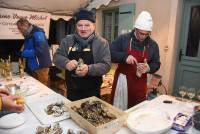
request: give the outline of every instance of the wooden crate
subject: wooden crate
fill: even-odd
[[[82,99],[77,101],[71,102],[66,105],[66,107],[72,119],[81,127],[86,130],[90,133],[95,134],[110,134],[114,133],[120,129],[123,125],[127,117],[127,114],[119,109],[114,107],[106,102],[96,97],[88,97],[90,98]],[[76,112],[75,111],[71,109],[71,107],[76,106],[76,107],[80,107],[80,105],[84,102],[90,100],[95,101],[99,101],[106,105],[107,109],[118,118],[116,119],[104,124],[97,127],[96,127],[89,122]]]

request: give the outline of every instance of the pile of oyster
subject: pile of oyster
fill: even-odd
[[[60,123],[56,123],[56,124],[43,127],[42,126],[38,126],[36,129],[36,134],[62,134],[63,131],[59,124]]]
[[[72,107],[73,110],[79,114],[93,125],[95,126],[99,126],[103,124],[107,123],[117,118],[116,117],[116,116],[108,111],[108,109],[107,109],[105,104],[104,104],[99,101],[87,101],[83,103],[82,103],[80,108],[79,108],[75,106]]]
[[[64,102],[58,102],[51,104],[47,106],[47,109],[46,107],[44,111],[49,115],[52,115],[56,117],[58,117],[64,114],[64,112],[66,112],[64,105]]]
[[[36,129],[36,134],[63,134],[63,132],[62,128],[61,128],[59,123],[55,123],[57,124],[46,126],[38,126]],[[75,132],[73,129],[68,129],[67,133],[65,134],[88,134],[85,132],[80,130]]]

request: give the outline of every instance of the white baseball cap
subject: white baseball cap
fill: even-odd
[[[148,31],[152,31],[153,25],[153,21],[150,13],[146,11],[142,11],[138,16],[135,22],[135,23],[134,27],[138,29]]]

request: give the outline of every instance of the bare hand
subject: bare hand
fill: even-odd
[[[5,88],[0,88],[0,96],[2,97],[11,95],[10,94],[10,92]]]
[[[138,63],[137,68],[138,71],[144,74],[145,73],[149,71],[150,69],[147,63]]]
[[[76,60],[73,60],[69,61],[66,65],[66,69],[70,71],[71,71],[75,69],[76,69],[76,68],[78,64],[78,62]]]
[[[129,55],[126,60],[126,63],[129,64],[134,64],[135,62],[136,66],[138,62],[137,62],[136,58],[131,55]]]
[[[24,105],[18,104],[15,103],[16,100],[20,98],[18,96],[14,96],[10,95],[8,96],[2,97],[2,100],[3,108],[7,109],[14,112],[19,112],[17,113],[22,112],[24,111]]]
[[[88,71],[89,70],[88,65],[84,64],[83,65],[78,68],[77,67],[76,73],[77,75],[82,77],[87,75]]]

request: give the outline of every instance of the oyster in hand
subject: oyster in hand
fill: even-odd
[[[83,59],[81,58],[79,58],[78,63],[76,70],[76,71],[80,71],[82,66],[84,63]]]

